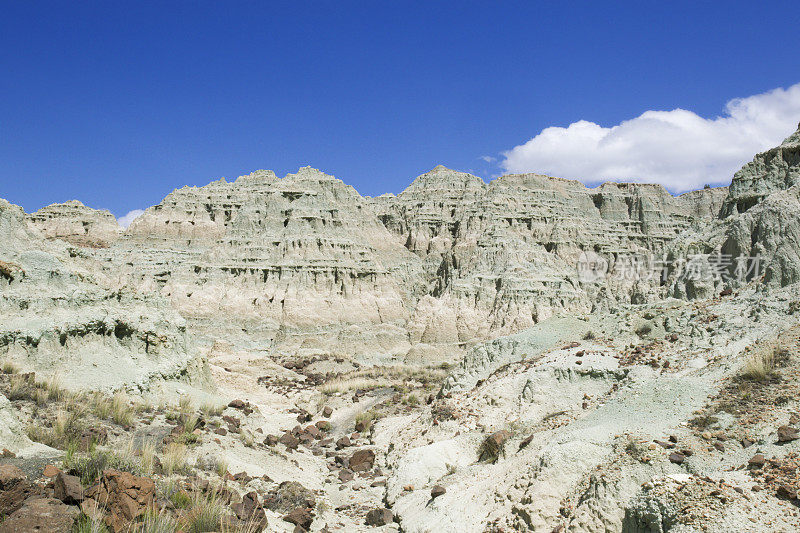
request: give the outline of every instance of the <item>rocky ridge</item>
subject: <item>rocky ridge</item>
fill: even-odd
[[[674,197],[658,186],[609,183],[590,190],[577,182],[532,174],[505,176],[487,184],[475,176],[438,167],[416,179],[403,193],[366,199],[337,179],[307,167],[282,179],[267,171],[172,192],[104,248],[47,233],[48,218],[26,217],[20,208],[0,202],[0,233],[7,245],[0,253],[0,334],[4,364],[0,376],[3,464],[19,464],[29,477],[48,477],[36,458],[44,456],[78,478],[9,488],[22,477],[7,467],[9,489],[0,486],[0,502],[13,502],[11,525],[34,520],[45,505],[66,522],[75,521],[77,499],[131,486],[138,502],[123,514],[114,503],[82,509],[81,521],[95,513],[114,530],[144,520],[146,504],[185,524],[198,502],[222,489],[224,510],[216,529],[243,528],[250,519],[269,531],[547,531],[698,532],[795,530],[800,528],[798,460],[800,449],[800,345],[798,131],[778,147],[758,155],[735,176],[730,189],[706,189]],[[129,418],[96,407],[124,400],[91,396],[91,410],[78,410],[78,401],[19,369],[47,376],[55,371],[83,388],[88,378],[156,404],[134,408]],[[575,264],[589,257],[613,274],[630,255],[668,259],[663,278],[582,277]],[[89,425],[74,434],[77,457],[57,458],[65,412],[80,412]],[[114,465],[85,479],[95,438]],[[736,264],[758,254],[764,269],[737,278]],[[82,208],[55,211],[89,219],[95,216]],[[196,379],[207,366],[214,384]],[[730,260],[721,272],[712,268],[722,256]],[[133,459],[113,456],[130,445]],[[174,467],[176,449],[185,455],[181,468]],[[145,456],[161,458],[145,467]]]

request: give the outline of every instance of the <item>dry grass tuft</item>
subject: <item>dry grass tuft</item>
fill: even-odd
[[[170,514],[164,510],[157,512],[153,509],[148,509],[145,513],[142,522],[131,530],[136,533],[176,533],[179,529],[180,525],[176,519]]]
[[[10,361],[4,361],[0,366],[0,371],[4,374],[17,374],[20,372],[20,368],[14,363]]]
[[[200,409],[201,412],[205,418],[208,418],[221,416],[226,406],[221,404],[217,405],[208,403],[202,405]]]
[[[445,368],[442,364],[435,367],[410,367],[397,365],[385,367],[374,367],[345,374],[335,378],[319,386],[319,390],[326,395],[330,395],[338,393],[346,393],[357,389],[368,390],[384,387],[393,387],[397,390],[406,391],[413,387],[435,388],[447,377],[449,367]]]
[[[134,419],[134,410],[131,405],[130,400],[125,392],[119,391],[111,398],[109,417],[117,424],[123,426],[132,426]]]
[[[192,494],[192,500],[191,505],[188,511],[183,517],[180,524],[181,530],[187,533],[202,533],[214,531],[219,531],[222,526],[222,521],[225,511],[225,507],[219,495],[214,493],[203,495],[196,492]]]
[[[186,459],[187,455],[187,450],[184,444],[172,442],[166,446],[161,457],[162,466],[165,474],[170,475],[186,471],[187,467]]]
[[[788,349],[775,342],[757,346],[752,352],[739,373],[737,378],[743,381],[755,381],[757,382],[766,381],[775,375],[777,367],[785,363],[789,356]]]

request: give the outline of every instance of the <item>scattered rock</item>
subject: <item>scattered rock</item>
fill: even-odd
[[[375,456],[374,451],[367,449],[355,451],[349,461],[350,469],[356,472],[371,470],[374,464]]]
[[[293,510],[283,517],[283,520],[301,527],[306,530],[310,529],[313,519],[310,509],[303,507],[298,507]]]
[[[675,464],[681,465],[685,461],[685,457],[682,453],[674,452],[669,455],[669,461]]]
[[[441,485],[435,485],[431,490],[431,498],[434,499],[445,494],[446,492],[446,488]]]
[[[243,400],[237,399],[235,399],[230,402],[229,401],[228,407],[240,410],[245,408],[246,404]]]
[[[366,524],[370,526],[377,527],[383,526],[392,522],[394,519],[393,513],[387,508],[377,508],[368,512],[366,516]]]
[[[44,477],[51,478],[55,478],[62,471],[51,464],[47,464],[43,470],[42,475]]]
[[[798,439],[798,430],[793,427],[784,425],[778,428],[777,433],[778,442],[789,442]]]
[[[264,508],[277,512],[285,514],[297,508],[315,508],[316,502],[313,492],[306,488],[298,482],[294,481],[284,481],[278,487],[267,494],[264,500]]]

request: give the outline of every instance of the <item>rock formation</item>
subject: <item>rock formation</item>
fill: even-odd
[[[0,249],[0,356],[32,370],[46,369],[59,374],[68,386],[115,388],[124,385],[147,387],[150,378],[184,372],[190,359],[185,321],[158,296],[138,293],[117,285],[110,279],[90,253],[59,240],[47,241],[27,226],[22,209],[0,199],[0,233],[3,245]],[[57,227],[64,227],[60,217],[51,218]],[[75,204],[70,204],[83,217],[86,211]]]
[[[11,513],[2,525],[39,524],[48,512],[71,524],[80,509],[120,531],[142,518],[152,503],[163,516],[190,520],[207,502],[209,487],[225,485],[221,514],[209,528],[221,530],[254,522],[268,530],[427,531],[709,532],[799,530],[800,446],[800,130],[779,146],[758,155],[734,176],[731,186],[672,196],[661,186],[607,183],[592,189],[568,180],[533,174],[503,176],[490,182],[440,166],[420,176],[401,194],[366,198],[334,177],[308,167],[280,179],[269,170],[174,191],[120,233],[110,215],[71,201],[28,214],[0,199],[0,465],[0,500]],[[30,456],[58,461],[40,473],[54,483],[29,483],[17,467],[40,468]],[[134,409],[121,394],[107,399],[102,392],[120,389],[157,401]],[[106,497],[122,489],[134,492],[127,512]],[[58,376],[77,393],[70,395],[34,376]],[[102,389],[90,397],[82,389]]]
[[[96,248],[107,247],[122,235],[123,230],[119,225],[115,217],[107,210],[97,210],[86,207],[79,201],[74,200],[61,204],[52,204],[26,216],[27,224],[39,231],[48,239],[62,239],[77,246]]]

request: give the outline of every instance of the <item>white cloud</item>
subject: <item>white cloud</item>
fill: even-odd
[[[492,163],[496,161],[496,158],[488,155],[485,155],[480,157],[480,159],[481,159],[487,163]]]
[[[117,219],[119,225],[124,228],[127,229],[133,221],[135,219],[144,213],[144,211],[140,209],[136,209],[129,212],[125,215]]]
[[[797,129],[800,118],[800,82],[786,89],[779,88],[765,93],[729,101],[722,116],[706,119],[688,110],[647,111],[637,117],[609,128],[584,120],[562,127],[549,127],[527,142],[503,153],[505,158],[500,164],[508,173],[537,172],[560,177],[575,178],[591,185],[606,181],[625,181],[659,183],[675,193],[700,188],[705,184],[727,184],[738,169],[758,152],[777,145]]]

